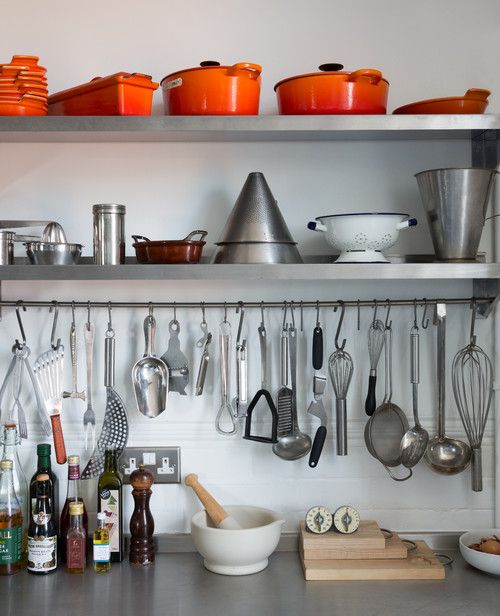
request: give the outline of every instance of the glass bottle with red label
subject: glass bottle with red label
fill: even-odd
[[[80,495],[79,489],[80,479],[80,457],[77,455],[70,455],[68,458],[68,487],[66,500],[60,517],[59,532],[60,540],[59,544],[60,548],[60,562],[66,562],[66,538],[70,523],[70,504],[79,502],[83,505],[82,524],[88,534],[88,516],[83,499]]]
[[[68,573],[77,574],[84,573],[86,566],[86,555],[87,533],[83,525],[83,521],[84,507],[83,502],[71,502],[69,506],[70,524],[66,537],[66,560]]]
[[[122,479],[120,474],[117,469],[116,451],[113,448],[105,451],[105,464],[104,471],[100,476],[98,482],[98,512],[102,512],[106,515],[104,525],[109,530],[110,540],[111,562],[121,562],[123,558],[123,525],[122,502]]]

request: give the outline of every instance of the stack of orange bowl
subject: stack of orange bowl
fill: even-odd
[[[40,116],[47,115],[47,100],[48,94],[46,74],[46,69],[38,64],[39,57],[26,55],[14,55],[11,62],[7,64],[0,64],[0,116]]]

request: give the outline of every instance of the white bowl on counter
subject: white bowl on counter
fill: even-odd
[[[193,515],[191,522],[191,534],[194,545],[203,558],[205,568],[215,573],[232,576],[253,574],[265,569],[268,564],[268,558],[275,550],[279,541],[284,520],[279,513],[265,508],[246,506],[228,506],[224,509],[242,526],[241,530],[228,530],[214,527],[205,510],[201,510]]]
[[[469,547],[469,545],[480,542],[482,538],[491,537],[494,535],[500,537],[500,529],[485,529],[483,530],[469,531],[460,536],[459,542],[459,546],[462,556],[468,563],[476,568],[491,574],[500,575],[500,555],[486,553],[478,551]]]
[[[321,216],[308,223],[308,228],[315,231],[324,232],[328,244],[342,252],[334,263],[388,263],[388,260],[381,251],[392,246],[397,242],[400,230],[415,226],[418,220],[411,218],[407,214],[397,213],[366,212],[368,213],[337,214]]]

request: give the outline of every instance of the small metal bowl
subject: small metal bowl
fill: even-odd
[[[73,265],[79,262],[82,249],[82,244],[64,243],[59,243],[41,242],[37,241],[25,243],[28,258],[32,264],[39,265]]]

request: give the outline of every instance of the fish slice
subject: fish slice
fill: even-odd
[[[107,328],[105,342],[105,367],[104,384],[106,388],[106,407],[101,431],[94,451],[81,476],[82,480],[97,477],[104,471],[104,458],[106,449],[115,449],[117,459],[123,451],[127,443],[129,430],[126,408],[121,398],[114,389],[115,365],[115,334],[113,329]]]

